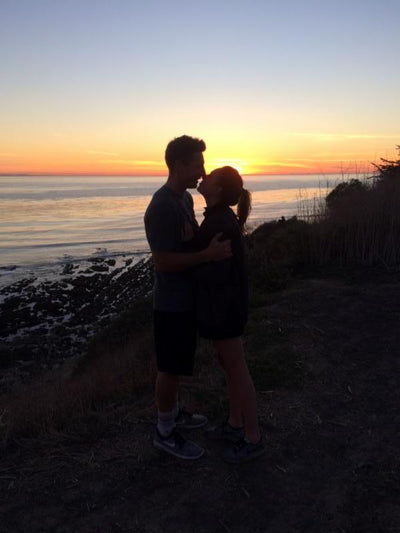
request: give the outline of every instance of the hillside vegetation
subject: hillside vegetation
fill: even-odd
[[[388,272],[393,272],[399,267],[400,259],[400,159],[392,161],[382,160],[381,164],[376,166],[376,174],[362,180],[355,178],[340,183],[321,201],[309,203],[305,202],[300,207],[301,218],[296,217],[264,224],[256,229],[249,237],[252,258],[253,274],[258,283],[268,282],[272,288],[279,288],[291,273],[309,273],[328,269],[345,270],[364,268],[382,268]]]

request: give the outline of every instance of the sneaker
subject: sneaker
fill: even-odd
[[[253,443],[244,438],[235,444],[224,451],[223,458],[226,462],[238,464],[248,461],[260,456],[265,452],[266,448],[265,443],[261,437],[258,443]]]
[[[153,441],[153,444],[157,449],[162,450],[178,458],[191,460],[200,458],[204,453],[204,449],[193,442],[187,440],[175,430],[167,437],[163,437],[156,428],[156,434]]]
[[[244,438],[244,428],[235,428],[231,426],[227,421],[226,423],[216,426],[209,428],[205,432],[206,437],[212,440],[220,440],[235,443]]]
[[[176,427],[180,429],[194,429],[199,428],[204,426],[209,422],[206,416],[199,414],[193,414],[189,412],[183,408],[180,408],[177,416],[175,420]]]

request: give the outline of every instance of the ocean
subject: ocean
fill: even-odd
[[[164,177],[88,176],[0,176],[0,287],[24,276],[47,272],[58,265],[86,260],[94,255],[109,256],[131,255],[140,258],[149,253],[143,225],[143,215],[152,195],[165,181]],[[253,208],[249,221],[250,227],[254,227],[264,221],[295,215],[298,211],[299,200],[320,196],[342,179],[341,175],[318,176],[314,175],[296,175],[274,176],[245,176],[245,186],[252,192]],[[203,198],[196,190],[192,190],[196,215],[200,223],[205,204]]]

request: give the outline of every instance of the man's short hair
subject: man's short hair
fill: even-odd
[[[176,161],[181,161],[186,165],[190,160],[194,153],[205,151],[206,147],[205,143],[203,140],[185,135],[173,139],[173,140],[168,143],[165,153],[165,160],[169,170],[172,170]]]

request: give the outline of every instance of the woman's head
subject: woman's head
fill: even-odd
[[[249,214],[251,207],[251,197],[249,191],[243,188],[243,182],[242,178],[237,170],[229,166],[225,166],[214,170],[207,176],[203,179],[198,188],[199,192],[205,197],[208,205],[215,205],[220,204],[228,206],[233,206],[237,205],[237,212],[240,224],[243,228]]]

